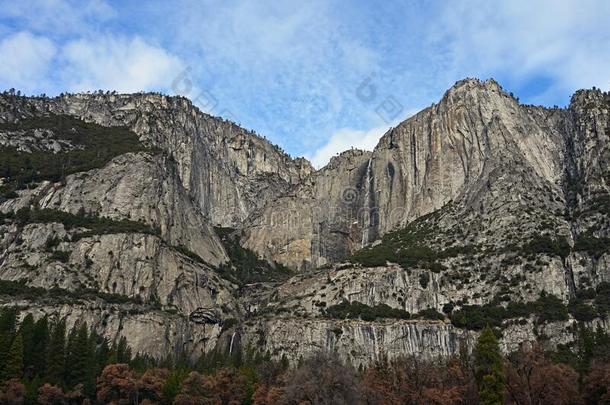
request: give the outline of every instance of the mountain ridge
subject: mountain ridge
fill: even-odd
[[[507,351],[545,335],[550,346],[573,340],[572,328],[583,322],[609,329],[604,293],[609,282],[610,208],[608,133],[610,96],[597,90],[576,92],[568,109],[552,109],[522,105],[493,80],[464,79],[448,90],[439,101],[385,133],[373,151],[347,150],[316,171],[305,160],[293,159],[244,129],[207,116],[182,98],[156,95],[75,95],[55,101],[0,95],[0,150],[24,159],[4,173],[2,187],[10,189],[0,202],[0,272],[2,305],[17,305],[30,312],[68,318],[68,325],[84,321],[112,340],[123,335],[136,350],[156,356],[186,351],[193,359],[211,350],[225,350],[237,336],[240,347],[254,346],[292,361],[324,347],[355,363],[365,364],[384,353],[392,357],[411,353],[429,357],[457,353],[461,344],[469,345],[483,321],[503,330],[502,348]],[[31,151],[38,145],[43,157],[57,159],[79,151],[78,140],[96,133],[120,140],[113,131],[124,128],[134,134],[140,144],[118,149],[86,170],[45,178],[45,173],[32,173]],[[54,288],[66,295],[90,291],[74,304],[50,297],[37,301],[28,288]],[[237,274],[273,274],[275,278],[251,283],[240,283]],[[90,126],[69,122],[63,128],[49,118],[50,113],[90,122]],[[291,268],[293,273],[277,272],[280,263]],[[30,145],[16,154],[12,146]],[[269,261],[267,272],[257,255]]]

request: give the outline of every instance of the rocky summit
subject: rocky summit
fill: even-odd
[[[457,82],[439,101],[386,132],[373,151],[347,150],[316,171],[305,158],[294,159],[262,137],[231,122],[205,114],[184,98],[153,94],[65,94],[54,98],[26,97],[7,92],[0,96],[0,301],[3,306],[19,306],[21,316],[65,318],[68,328],[83,321],[114,342],[124,337],[134,351],[160,358],[172,353],[197,358],[214,350],[229,352],[251,348],[294,362],[319,350],[332,350],[354,364],[366,364],[383,356],[417,355],[429,358],[471,348],[479,331],[489,324],[501,333],[501,347],[506,353],[535,340],[552,347],[573,341],[579,324],[610,330],[610,94],[596,89],[576,91],[567,109],[523,105],[493,80],[468,79]]]

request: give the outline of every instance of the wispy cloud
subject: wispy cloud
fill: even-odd
[[[3,57],[3,61],[0,64],[0,82],[6,86],[16,88],[27,91],[38,91],[50,72],[50,65],[57,52],[56,47],[53,42],[44,37],[33,35],[28,32],[19,32],[6,37],[0,41],[0,53]]]
[[[103,0],[21,0],[17,1],[11,0],[0,0],[0,18],[29,31],[51,37],[61,37],[95,31],[98,24],[106,22],[118,15],[109,3]]]
[[[373,150],[381,137],[389,128],[389,126],[382,126],[366,131],[356,130],[347,128],[341,129],[332,134],[326,144],[317,150],[310,156],[306,156],[316,168],[320,168],[327,164],[331,158],[348,149],[353,148],[365,150]]]
[[[380,138],[389,130],[401,122],[402,120],[407,119],[419,111],[418,109],[412,109],[407,111],[403,111],[400,116],[392,122],[386,123],[367,130],[360,130],[349,128],[343,128],[333,132],[326,143],[312,153],[305,156],[316,168],[320,168],[327,164],[333,156],[340,154],[342,152],[352,148],[371,151],[375,148],[378,143]]]
[[[589,0],[580,1],[568,0],[559,2],[550,0],[532,1],[518,0],[507,2],[488,2],[480,0],[457,1],[451,8],[440,8],[440,18],[432,27],[430,39],[434,40],[435,48],[441,50],[447,67],[446,74],[452,77],[467,75],[494,76],[530,98],[530,102],[549,103],[563,95],[565,101],[574,89],[594,86],[610,88],[610,52],[608,46],[610,42],[610,31],[607,21],[610,11],[610,2]],[[544,79],[545,85],[541,87],[531,82]]]
[[[179,58],[158,47],[149,44],[138,36],[130,38],[109,35],[93,40],[82,39],[70,42],[63,47],[60,60],[62,79],[69,91],[82,91],[95,89],[114,90],[121,92],[136,92],[141,90],[158,89],[167,89],[183,65]]]
[[[188,95],[206,111],[229,116],[241,125],[258,131],[293,154],[311,156],[318,167],[341,149],[353,146],[370,149],[375,138],[395,121],[405,119],[414,108],[434,103],[451,84],[466,76],[495,79],[526,102],[565,105],[574,89],[595,86],[610,90],[610,31],[606,20],[610,12],[610,3],[604,0],[516,0],[508,2],[469,0],[428,2],[419,0],[373,3],[363,0],[312,1],[180,0],[173,2],[152,1],[56,0],[0,0],[0,48],[4,64],[0,66],[0,87],[18,87],[27,92],[58,93],[65,90],[112,89],[123,91],[158,90],[173,93],[172,82],[188,66],[192,87]],[[363,97],[359,90],[369,78],[377,97]]]

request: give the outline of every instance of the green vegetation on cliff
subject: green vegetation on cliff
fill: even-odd
[[[239,285],[243,285],[251,283],[270,281],[280,281],[285,280],[294,274],[290,269],[278,263],[265,260],[258,257],[254,251],[245,248],[240,245],[238,236],[234,234],[234,229],[228,228],[216,227],[216,231],[229,257],[229,263],[221,264],[218,268],[219,273],[225,278]]]
[[[141,233],[159,235],[161,231],[151,226],[140,222],[123,219],[113,219],[105,217],[100,217],[91,213],[87,213],[82,210],[75,214],[52,209],[40,209],[37,207],[20,209],[15,213],[0,214],[0,220],[9,219],[13,220],[21,225],[33,223],[62,223],[66,229],[84,228],[88,229],[77,234],[76,237],[81,238],[93,235],[105,234],[128,233]]]
[[[325,312],[328,317],[338,319],[361,319],[364,321],[374,321],[378,319],[390,318],[397,319],[409,319],[410,315],[408,312],[403,310],[392,308],[385,304],[380,304],[375,306],[371,306],[355,301],[352,302],[344,301],[339,304],[328,307]]]
[[[30,153],[20,151],[12,147],[0,147],[0,178],[7,178],[6,183],[0,187],[0,194],[7,198],[16,197],[15,190],[26,188],[29,184],[44,180],[61,181],[66,175],[102,167],[114,157],[130,152],[147,151],[153,151],[141,144],[136,134],[124,127],[106,127],[96,124],[83,121],[71,116],[51,114],[47,116],[25,119],[16,123],[0,123],[0,131],[24,131],[26,135],[34,137],[34,130],[45,130],[50,139],[69,142],[74,148],[56,153],[34,150]]]

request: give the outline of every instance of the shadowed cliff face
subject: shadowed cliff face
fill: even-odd
[[[259,137],[231,123],[201,113],[185,99],[155,95],[68,95],[52,99],[0,96],[0,150],[56,160],[86,148],[72,132],[62,138],[58,128],[44,127],[50,113],[98,124],[96,132],[125,126],[137,140],[104,160],[92,153],[97,165],[44,179],[28,163],[2,181],[16,189],[0,200],[0,304],[17,304],[26,312],[67,318],[70,324],[83,320],[110,339],[126,336],[133,349],[162,357],[169,351],[190,353],[194,358],[208,350],[250,345],[294,361],[316,350],[337,350],[343,358],[362,365],[382,355],[416,354],[429,357],[452,354],[476,338],[476,319],[452,317],[451,311],[467,311],[472,305],[510,312],[495,325],[504,330],[502,345],[506,351],[545,335],[553,345],[573,340],[570,327],[580,320],[566,308],[575,298],[595,312],[586,319],[608,329],[608,322],[599,319],[605,311],[603,296],[610,278],[610,155],[608,151],[610,96],[595,90],[578,91],[567,109],[523,106],[495,82],[468,79],[458,82],[436,103],[384,134],[374,152],[351,150],[334,157],[327,166],[315,172],[305,159],[293,159]],[[298,271],[292,275],[270,263],[276,278],[248,284],[237,280],[229,261],[256,272],[260,261],[243,247]],[[335,320],[332,310],[357,301],[361,307],[381,311],[380,318],[355,316]],[[549,304],[562,310],[550,316],[540,309]],[[18,185],[12,178],[21,176],[32,180]],[[242,245],[222,245],[239,237]],[[236,228],[215,230],[214,225]],[[32,121],[31,128],[18,125]]]

